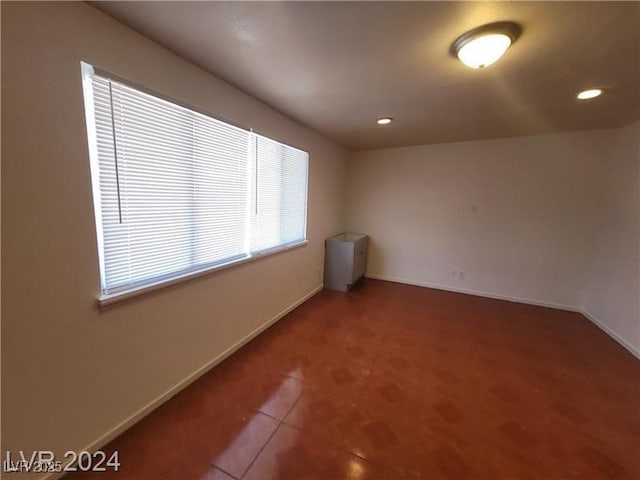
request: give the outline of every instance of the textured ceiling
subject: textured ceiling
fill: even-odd
[[[91,2],[96,7],[284,113],[349,148],[358,149],[436,143],[526,135],[540,133],[624,126],[640,118],[640,3],[585,2],[165,2]],[[449,55],[450,44],[462,33],[480,25],[505,20],[521,23],[524,33],[500,61],[483,70],[470,69]],[[604,86],[608,92],[598,99],[580,102],[573,97],[580,90],[593,86]],[[384,128],[374,123],[378,116],[393,116],[395,121]]]

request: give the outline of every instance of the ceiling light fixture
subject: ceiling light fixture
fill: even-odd
[[[603,90],[599,88],[593,88],[595,89],[590,89],[579,92],[576,96],[578,99],[582,100],[595,98],[599,96],[603,93]]]
[[[520,36],[522,29],[518,24],[510,22],[497,22],[479,27],[469,31],[457,38],[452,45],[450,51],[452,55],[471,68],[484,68],[496,62],[516,40]]]
[[[381,125],[385,125],[389,124],[394,120],[390,117],[384,117],[386,118],[381,118],[377,119],[377,124]]]

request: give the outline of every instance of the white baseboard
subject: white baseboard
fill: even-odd
[[[481,291],[454,287],[406,279],[384,275],[370,273],[366,273],[365,277],[375,279],[429,288],[457,293],[467,294],[476,296],[532,305],[568,311],[582,313],[578,307],[518,297],[507,296]]]
[[[325,285],[319,285],[303,297],[276,315],[232,346],[162,394],[157,397],[135,413],[99,438],[80,451],[87,451],[92,452],[104,446],[116,437],[132,426],[161,405],[191,384],[207,372],[261,333],[289,313],[323,289]],[[63,477],[66,472],[56,472],[42,477],[42,480],[54,480]]]
[[[369,278],[430,288],[458,293],[467,294],[519,303],[527,304],[580,313],[593,323],[637,358],[640,359],[640,350],[633,346],[603,322],[587,311],[576,307],[523,298],[500,295],[491,293],[467,289],[463,289],[424,282],[415,281],[383,275],[366,273],[366,277]]]
[[[640,349],[632,345],[613,330],[603,322],[587,311],[582,309],[581,313],[589,320],[595,325],[626,349],[633,355],[640,360]]]

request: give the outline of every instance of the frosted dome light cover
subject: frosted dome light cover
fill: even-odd
[[[460,60],[466,65],[472,68],[483,68],[496,62],[506,51],[512,43],[510,38],[504,34],[489,34],[473,39],[461,47],[457,55]]]
[[[521,27],[517,24],[510,22],[496,22],[498,23],[487,24],[469,31],[457,38],[451,47],[450,53],[468,66],[476,69],[486,67],[496,62],[517,39],[521,32]]]

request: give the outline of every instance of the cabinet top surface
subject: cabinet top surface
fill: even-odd
[[[351,242],[355,242],[359,240],[367,237],[367,235],[358,233],[343,233],[330,238],[328,239],[331,240],[336,241]]]

